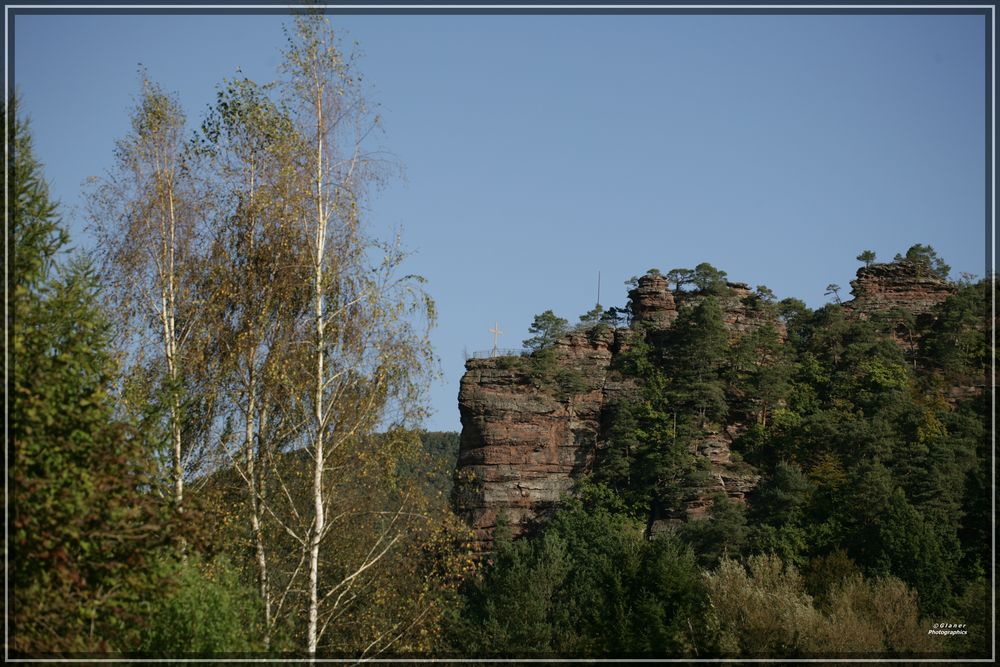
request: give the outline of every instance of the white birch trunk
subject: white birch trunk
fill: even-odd
[[[171,383],[171,424],[173,447],[173,469],[175,502],[178,512],[183,511],[183,476],[180,401],[177,384],[178,380],[177,345],[175,329],[176,304],[175,283],[175,260],[176,230],[173,189],[169,174],[166,185],[168,202],[169,222],[167,278],[167,301],[169,309],[167,316],[167,334],[166,338],[168,371]]]
[[[251,530],[254,538],[258,575],[258,582],[261,599],[264,605],[265,620],[264,627],[264,639],[265,649],[270,649],[270,595],[266,555],[261,516],[263,501],[261,483],[261,475],[258,469],[258,459],[254,448],[257,381],[251,359],[250,376],[247,394],[245,433],[245,453],[246,475],[251,502]]]
[[[309,549],[309,595],[307,649],[310,654],[315,654],[318,642],[318,614],[319,556],[320,544],[325,528],[325,513],[323,499],[323,479],[325,430],[324,415],[324,366],[325,340],[323,304],[323,266],[326,237],[326,219],[323,207],[323,136],[322,87],[316,94],[317,130],[316,183],[317,227],[315,236],[314,285],[316,341],[316,377],[314,414],[315,424],[313,491],[314,518]]]

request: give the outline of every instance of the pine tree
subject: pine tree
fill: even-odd
[[[720,305],[716,298],[708,296],[692,309],[682,312],[675,324],[667,355],[667,373],[674,382],[673,403],[688,409],[687,417],[697,416],[699,427],[705,426],[706,421],[715,421],[725,416],[727,410],[723,383],[719,374],[725,359],[727,348],[727,334]]]

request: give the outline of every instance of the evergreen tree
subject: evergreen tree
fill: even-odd
[[[673,283],[675,292],[681,292],[685,286],[693,283],[695,275],[694,271],[690,269],[680,268],[676,268],[671,270],[665,275],[669,285]]]
[[[869,250],[863,250],[856,258],[857,260],[863,262],[865,265],[865,267],[869,267],[875,262],[876,258],[876,252]]]
[[[732,500],[723,494],[718,494],[714,497],[707,519],[690,521],[681,527],[680,536],[685,542],[691,545],[701,566],[706,567],[714,567],[721,559],[738,557],[743,551],[747,537],[745,509],[743,505]]]
[[[962,286],[936,308],[934,322],[926,333],[921,348],[927,362],[942,373],[950,382],[977,384],[984,382],[991,358],[988,321],[990,307],[991,289],[996,289],[995,281],[985,279],[975,284]]]
[[[687,417],[696,417],[699,429],[709,420],[714,421],[721,419],[727,412],[723,382],[720,377],[719,372],[725,360],[728,338],[720,305],[716,297],[708,296],[691,309],[683,310],[674,325],[667,353],[666,370],[673,384],[672,394],[675,404],[686,407],[690,411]]]
[[[650,542],[643,538],[641,523],[627,514],[620,500],[607,487],[581,484],[580,499],[567,499],[545,527],[542,534],[513,541],[502,534],[480,577],[470,582],[463,595],[462,605],[449,631],[454,648],[467,655],[488,656],[531,656],[554,654],[565,656],[655,656],[690,655],[704,646],[706,630],[700,620],[705,612],[705,597],[692,552],[670,535]]]
[[[931,245],[915,244],[908,249],[905,255],[896,254],[894,258],[894,262],[909,262],[917,266],[919,271],[928,275],[934,276],[943,280],[947,280],[950,272],[950,267],[937,254]]]
[[[109,353],[109,325],[101,311],[96,276],[87,262],[79,257],[62,266],[57,260],[68,239],[48,194],[40,164],[34,157],[28,127],[10,109],[7,184],[11,195],[10,218],[5,221],[18,244],[14,264],[11,391],[13,456],[10,469],[12,498],[11,530],[13,605],[12,648],[18,652],[125,650],[134,648],[135,634],[144,621],[143,603],[165,585],[151,561],[171,534],[165,508],[147,493],[150,467],[142,439],[114,418],[110,393],[116,368]]]
[[[719,295],[723,295],[727,292],[726,277],[726,272],[718,269],[705,261],[695,267],[691,280],[697,289],[704,293]]]
[[[525,347],[535,352],[547,349],[553,346],[560,337],[565,334],[568,328],[568,321],[555,315],[551,309],[535,316],[528,332],[535,335],[523,341]]]

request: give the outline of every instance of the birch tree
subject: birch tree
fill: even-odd
[[[312,479],[310,501],[300,516],[307,517],[301,537],[308,577],[306,592],[307,625],[305,641],[308,653],[316,654],[327,631],[335,625],[359,576],[379,561],[399,541],[398,522],[390,512],[368,537],[369,546],[350,564],[323,550],[340,525],[361,509],[344,505],[335,490],[350,462],[363,454],[369,432],[394,423],[410,423],[422,414],[419,386],[432,359],[426,332],[417,326],[433,319],[433,307],[413,277],[397,277],[405,256],[398,243],[377,243],[367,235],[361,220],[369,187],[378,184],[388,163],[368,148],[372,133],[378,128],[378,118],[367,104],[351,58],[340,52],[328,21],[318,12],[297,16],[284,61],[289,105],[307,150],[300,188],[310,202],[309,212],[300,221],[300,237],[310,260],[310,370],[312,377],[309,424],[302,434],[309,453]]]
[[[227,438],[221,438],[225,466],[232,466],[245,485],[248,499],[248,521],[255,557],[257,581],[264,611],[265,647],[270,647],[274,617],[272,585],[265,528],[269,507],[267,466],[295,430],[281,427],[288,422],[289,384],[284,376],[295,348],[285,344],[297,336],[296,328],[308,304],[298,286],[308,283],[307,262],[293,235],[292,225],[299,208],[293,177],[297,172],[299,142],[289,119],[268,96],[268,91],[247,79],[235,79],[219,89],[217,102],[202,126],[201,147],[211,159],[214,186],[220,201],[206,272],[212,292],[210,319],[215,338],[215,352],[221,362],[220,388],[231,424],[235,422],[242,434],[234,451]]]
[[[160,490],[171,497],[178,511],[183,507],[186,464],[190,464],[195,450],[184,438],[182,383],[188,360],[186,352],[198,325],[199,309],[193,285],[198,263],[197,233],[199,208],[190,159],[183,139],[185,116],[177,100],[143,75],[140,98],[131,116],[131,132],[116,145],[114,168],[106,178],[97,182],[90,199],[90,216],[93,230],[99,242],[111,296],[122,317],[123,348],[133,357],[133,370],[145,364],[154,371],[164,397],[169,447],[164,457],[168,490]]]

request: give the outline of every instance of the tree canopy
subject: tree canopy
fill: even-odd
[[[938,255],[932,246],[920,244],[915,244],[908,249],[904,255],[897,253],[894,258],[893,262],[901,262],[905,261],[916,265],[918,269],[930,275],[944,280],[948,279],[951,268]]]
[[[568,331],[568,320],[557,316],[552,310],[547,310],[535,316],[529,330],[533,336],[523,341],[523,345],[528,349],[536,352],[552,347],[558,339]]]

